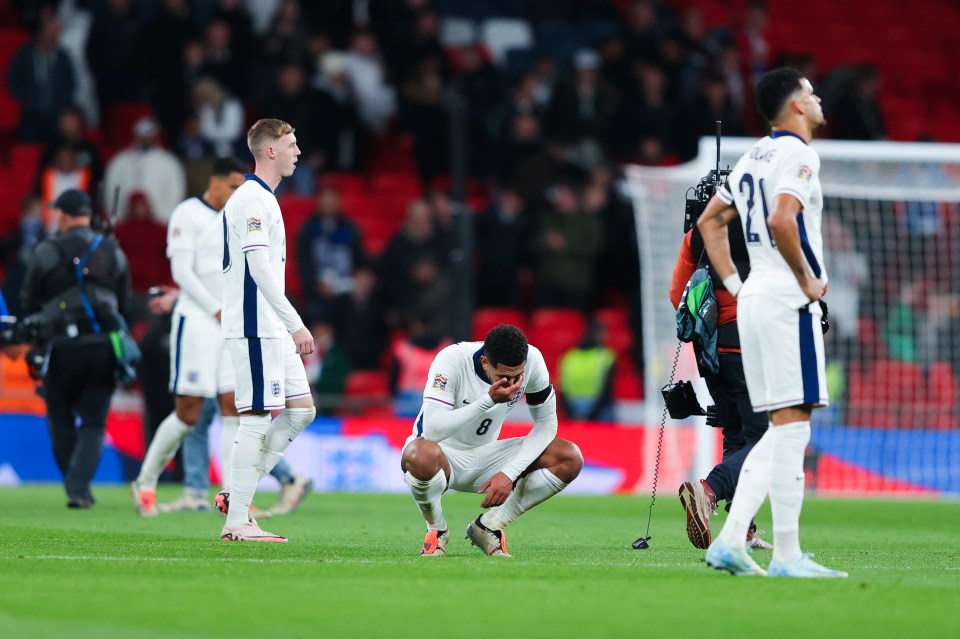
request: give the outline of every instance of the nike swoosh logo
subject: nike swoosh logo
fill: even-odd
[[[465,400],[462,400],[464,404],[468,404],[470,403],[469,401],[464,399]]]

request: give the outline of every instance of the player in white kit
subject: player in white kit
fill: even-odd
[[[219,397],[225,432],[236,432],[239,416],[234,407],[234,374],[221,334],[220,320],[223,283],[222,266],[222,209],[235,190],[244,182],[244,167],[234,158],[221,158],[214,163],[208,187],[202,196],[187,199],[175,208],[168,225],[167,250],[173,278],[180,288],[180,294],[173,312],[170,345],[171,360],[170,391],[175,397],[175,410],[160,425],[148,448],[138,477],[131,485],[135,508],[143,516],[156,516],[156,486],[161,473],[201,415],[205,398]]]
[[[846,573],[822,567],[799,549],[799,519],[804,493],[803,456],[810,437],[811,410],[827,405],[820,299],[826,290],[821,229],[823,197],[819,179],[820,159],[809,145],[815,131],[825,123],[820,101],[808,80],[792,69],[782,68],[764,74],[756,88],[757,108],[773,130],[740,158],[725,185],[719,188],[698,222],[711,261],[729,292],[737,297],[739,330],[746,383],[754,410],[769,413],[770,427],[744,461],[734,502],[722,531],[706,551],[706,564],[739,575],[768,575],[746,552],[742,543],[750,523],[769,492],[774,530],[773,558],[768,569],[770,576],[799,577],[847,577]],[[731,257],[726,228],[739,215],[752,267],[745,283],[741,281]]]
[[[444,556],[449,533],[441,508],[441,495],[448,489],[487,493],[480,506],[490,509],[468,525],[465,535],[488,556],[509,556],[503,529],[523,513],[563,490],[580,472],[584,460],[577,445],[557,437],[556,398],[541,351],[529,345],[523,333],[515,326],[501,325],[490,330],[484,342],[461,342],[442,349],[430,367],[423,396],[423,405],[402,454],[401,469],[427,525],[421,556]],[[498,440],[506,416],[525,394],[535,424],[527,436]]]
[[[316,414],[301,355],[314,351],[313,337],[285,295],[286,239],[284,221],[274,191],[284,177],[293,175],[300,152],[292,126],[277,119],[261,119],[247,133],[247,144],[256,161],[255,173],[249,175],[226,204],[222,226],[224,283],[222,329],[236,374],[236,407],[240,414],[240,425],[232,452],[230,491],[217,496],[217,506],[227,512],[227,521],[221,533],[221,540],[285,542],[287,538],[263,531],[248,514],[259,479],[277,464],[289,444],[312,422]],[[272,422],[271,411],[283,410]]]

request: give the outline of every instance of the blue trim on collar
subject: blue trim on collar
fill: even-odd
[[[480,359],[483,352],[483,347],[481,346],[473,355],[474,369],[477,376],[485,383],[489,385],[490,381],[484,370]]]
[[[258,183],[266,190],[270,193],[274,194],[273,190],[261,179],[253,173],[245,175],[245,179],[249,181],[250,180],[256,181]]]
[[[775,139],[782,137],[786,137],[791,136],[801,141],[805,145],[809,144],[801,136],[793,132],[785,130],[779,130],[775,131],[772,131],[769,136],[770,138]]]
[[[197,199],[208,208],[212,211],[219,213],[220,211],[214,207],[209,203],[201,196],[196,196],[196,200]]]

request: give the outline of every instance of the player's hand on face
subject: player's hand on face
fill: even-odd
[[[302,327],[291,334],[296,347],[296,352],[299,354],[309,354],[313,352],[315,348],[314,339],[310,331],[306,327]]]
[[[517,392],[522,386],[523,375],[521,373],[512,384],[508,378],[500,378],[492,384],[489,390],[489,394],[492,400],[496,403],[502,403],[510,401],[514,398]]]
[[[505,501],[512,491],[513,487],[513,482],[502,472],[498,472],[484,483],[478,492],[481,493],[488,492],[481,504],[482,508],[487,508],[501,505]]]
[[[808,276],[801,286],[803,291],[811,302],[817,301],[825,294],[825,289],[821,281],[816,278]]]

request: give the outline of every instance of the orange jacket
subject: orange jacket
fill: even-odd
[[[678,308],[685,286],[697,268],[697,262],[692,254],[691,245],[692,229],[684,237],[673,273],[669,295],[674,308]],[[723,289],[715,289],[715,293],[719,307],[719,325],[736,322],[736,299],[730,293]],[[720,347],[717,352],[740,352],[739,349],[733,349]]]

